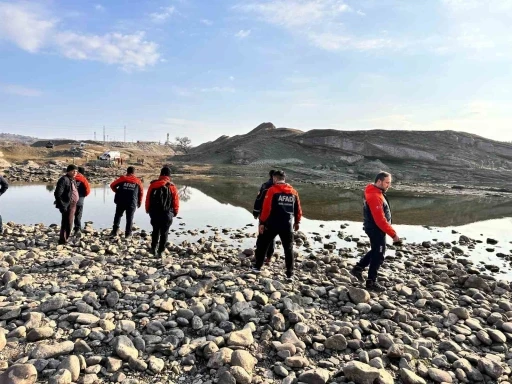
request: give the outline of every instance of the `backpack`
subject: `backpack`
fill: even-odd
[[[153,189],[150,196],[150,211],[156,213],[167,212],[171,211],[172,207],[173,200],[171,192],[169,188],[172,184],[167,182],[165,185],[158,188]]]

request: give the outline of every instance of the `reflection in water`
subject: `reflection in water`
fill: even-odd
[[[456,226],[481,221],[512,216],[512,199],[504,197],[492,196],[465,196],[425,195],[414,193],[407,193],[391,190],[388,194],[392,208],[394,223],[411,225],[446,226]],[[316,186],[309,184],[298,184],[294,186],[299,192],[305,217],[316,220],[339,220],[362,221],[362,191],[347,190],[326,186]],[[186,183],[222,203],[243,207],[250,212],[259,186],[257,182],[243,182],[238,180],[213,178],[205,180],[187,180]]]
[[[178,191],[180,202],[186,202],[190,200],[191,196],[191,189],[189,186],[180,187]]]
[[[457,226],[481,221],[508,217],[512,217],[512,201],[508,198],[492,196],[457,196],[409,194],[391,190],[389,194],[395,224],[436,226],[440,227]],[[208,224],[234,227],[235,222],[245,225],[252,217],[253,203],[260,185],[260,180],[254,180],[209,178],[197,180],[176,180],[182,205],[181,214],[186,211],[198,211],[199,207],[204,207],[198,218],[201,225]],[[297,188],[301,197],[304,215],[307,219],[323,221],[362,221],[362,192],[329,187],[321,187],[308,184],[297,184]],[[53,195],[54,185],[12,185],[0,202],[0,209],[5,219],[23,223],[42,223],[49,224],[58,221],[59,215],[53,204]],[[84,220],[91,220],[103,227],[110,227],[114,212],[114,195],[108,184],[93,187],[91,193],[85,200]],[[150,223],[143,209],[138,209],[135,220],[144,223]],[[225,216],[223,212],[237,210]],[[226,217],[225,223],[218,217]]]

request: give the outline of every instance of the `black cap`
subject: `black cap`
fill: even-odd
[[[78,167],[78,172],[82,174],[85,174],[85,168],[83,167]]]
[[[68,172],[73,171],[78,169],[76,165],[72,164],[71,164],[67,166],[66,172]]]

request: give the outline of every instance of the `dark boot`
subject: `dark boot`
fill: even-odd
[[[118,228],[113,228],[110,234],[110,237],[117,237],[118,235]]]
[[[357,279],[362,282],[364,281],[363,274],[362,276],[363,269],[360,267],[356,265],[357,266],[354,266],[350,272],[350,274],[357,278]]]
[[[375,280],[366,280],[366,287],[368,290],[372,290],[378,292],[382,292],[386,291],[386,287],[380,284]]]

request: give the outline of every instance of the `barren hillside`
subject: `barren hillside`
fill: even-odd
[[[37,140],[37,139],[33,137],[15,134],[7,133],[0,133],[0,142],[2,145],[14,143],[29,144],[31,144]]]
[[[304,172],[315,172],[319,175],[332,174],[355,179],[369,176],[382,169],[392,171],[400,181],[430,181],[460,183],[501,184],[510,186],[512,173],[512,144],[495,141],[467,133],[450,131],[386,131],[382,130],[360,131],[314,130],[306,132],[285,128],[277,128],[271,123],[264,123],[247,134],[231,137],[223,136],[214,141],[203,144],[195,148],[186,156],[179,156],[179,160],[218,164],[262,165],[287,167]]]

